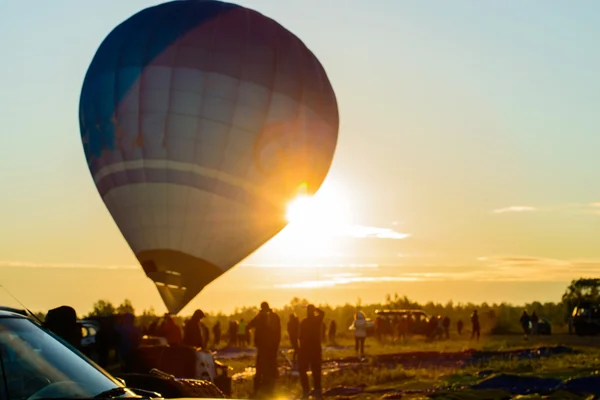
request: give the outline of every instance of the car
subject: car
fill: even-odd
[[[422,310],[414,309],[387,309],[385,310],[376,310],[375,312],[378,317],[393,319],[396,318],[411,317],[414,322],[409,330],[411,334],[423,335],[428,336],[430,331],[430,328],[427,322],[432,317]]]
[[[115,398],[164,398],[162,394],[152,388],[160,388],[172,398],[194,397],[221,398],[226,396],[214,385],[208,381],[181,379],[157,371],[129,376],[129,381],[138,388],[127,387],[127,380],[112,376],[71,345],[45,328],[33,315],[23,311],[0,307],[0,399],[19,400],[38,400],[51,398],[72,399]]]
[[[81,341],[81,348],[85,355],[95,360],[96,348],[96,333],[99,331],[100,327],[98,322],[89,320],[78,320],[77,322],[81,329],[82,338]]]
[[[538,335],[551,335],[552,331],[551,328],[551,324],[549,320],[544,318],[541,318],[538,323],[537,332]]]
[[[19,312],[8,311],[6,308],[0,311],[0,367],[2,375],[0,397],[15,400],[25,399],[32,400],[47,398],[75,398],[112,397],[117,394],[123,397],[140,397],[134,390],[127,389],[122,382],[111,376],[66,342],[45,329],[35,320]],[[143,393],[148,397],[149,393]]]
[[[580,336],[596,335],[600,333],[600,305],[594,302],[584,301],[586,302],[580,302],[574,309],[572,313],[572,323],[575,333]]]

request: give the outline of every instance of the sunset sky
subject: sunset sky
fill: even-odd
[[[269,300],[277,307],[295,295],[329,303],[383,301],[386,293],[397,291],[419,301],[557,301],[570,279],[600,274],[600,92],[598,38],[600,34],[600,2],[497,2],[451,1],[246,0],[236,2],[270,16],[301,38],[322,62],[337,93],[341,122],[338,146],[328,178],[311,203],[290,206],[291,225],[238,266],[208,286],[182,313],[198,308],[217,311]],[[102,202],[86,165],[79,134],[78,105],[83,76],[99,44],[116,25],[143,8],[162,2],[141,0],[89,2],[74,0],[57,0],[50,2],[0,2],[0,118],[2,129],[0,140],[0,283],[33,309],[42,310],[68,303],[84,313],[98,297],[118,302],[127,297],[138,307],[165,311],[160,296],[141,268]]]

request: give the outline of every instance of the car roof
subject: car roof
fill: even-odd
[[[28,318],[28,315],[27,311],[10,307],[0,306],[0,317],[11,317]]]

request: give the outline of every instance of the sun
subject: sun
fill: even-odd
[[[291,226],[301,226],[313,231],[313,235],[319,230],[337,227],[350,224],[352,218],[347,197],[343,193],[337,186],[331,184],[324,187],[313,196],[301,194],[291,201],[287,207],[286,218]]]
[[[312,196],[301,194],[288,203],[285,216],[289,224],[280,233],[265,245],[262,254],[267,258],[272,257],[284,259],[295,265],[312,265],[323,262],[323,258],[326,258],[337,252],[337,242],[339,237],[350,231],[353,224],[353,220],[349,202],[349,197],[343,189],[333,181],[325,182],[316,194]]]
[[[293,223],[297,224],[305,222],[312,218],[312,210],[314,210],[314,198],[304,195],[300,195],[290,202],[287,207],[286,218],[289,223]]]

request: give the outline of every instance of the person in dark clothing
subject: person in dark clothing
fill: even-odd
[[[257,349],[256,372],[254,379],[254,397],[259,397],[263,395],[270,399],[273,395],[277,373],[277,358],[279,346],[281,338],[281,323],[278,315],[272,311],[267,302],[262,302],[260,311],[246,326],[247,330],[254,329],[254,341]]]
[[[203,339],[203,334],[201,324],[201,319],[204,318],[204,313],[200,310],[196,310],[192,317],[185,323],[183,339],[183,343],[189,346],[202,348],[206,346],[206,345]]]
[[[531,316],[532,334],[534,336],[538,335],[538,332],[539,318],[536,313],[537,312],[533,311]]]
[[[214,342],[214,346],[216,347],[220,344],[221,338],[221,326],[219,321],[216,321],[216,322],[212,329],[213,331]]]
[[[480,338],[480,324],[477,310],[474,310],[473,314],[471,316],[472,330],[471,337],[471,341],[476,335],[477,337],[478,342]]]
[[[201,321],[200,323],[201,333],[202,333],[203,347],[204,347],[208,348],[210,340],[210,328],[205,324]]]
[[[313,379],[314,391],[317,398],[321,398],[321,375],[322,357],[321,338],[324,314],[324,312],[311,304],[307,306],[307,316],[300,324],[299,347],[299,353],[298,357],[299,371],[303,394],[303,398],[308,398],[310,393],[310,388],[307,373],[310,368]]]
[[[141,344],[142,334],[139,328],[134,325],[135,316],[131,313],[127,313],[122,316],[120,324],[117,326],[118,338],[118,351],[121,362],[122,370],[127,372],[130,371],[133,361],[132,357],[136,348]]]
[[[520,323],[522,327],[524,333],[524,337],[526,341],[527,340],[530,333],[530,325],[531,319],[527,312],[528,311],[523,311],[523,313],[521,317],[520,318]]]
[[[72,307],[66,306],[63,306],[49,310],[45,318],[45,327],[59,337],[77,349],[81,349],[82,333],[81,327],[77,323],[77,317],[76,312]]]
[[[299,331],[300,323],[298,318],[295,313],[292,313],[289,318],[287,325],[287,331],[291,346],[293,350],[293,361],[295,362],[297,358],[298,346]]]
[[[451,322],[449,317],[447,316],[445,316],[442,322],[444,333],[446,339],[449,339],[450,335],[449,334],[450,326]]]
[[[163,317],[162,321],[158,330],[158,335],[165,338],[170,346],[177,346],[181,345],[182,341],[182,335],[181,330],[179,326],[173,319],[170,314],[166,313]]]
[[[113,344],[113,327],[109,318],[105,317],[99,319],[100,326],[98,331],[95,337],[96,348],[98,356],[98,363],[102,368],[107,368],[109,364],[109,360],[110,350]]]
[[[462,320],[459,320],[457,323],[457,329],[458,335],[461,335],[462,333],[463,328],[464,324]]]
[[[329,342],[333,344],[335,344],[337,329],[337,325],[335,321],[336,320],[331,320],[329,327],[329,333],[328,331],[329,337]]]
[[[232,347],[236,347],[237,345],[237,332],[238,328],[237,323],[234,319],[229,322],[228,332],[229,346]]]

